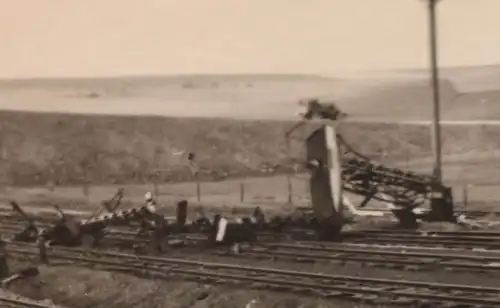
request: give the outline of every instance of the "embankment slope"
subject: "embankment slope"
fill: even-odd
[[[1,148],[0,175],[4,185],[22,185],[45,184],[52,180],[60,185],[77,184],[87,180],[96,183],[138,183],[150,180],[157,170],[161,170],[161,181],[188,180],[192,178],[187,162],[187,152],[194,152],[202,171],[202,179],[219,179],[228,176],[263,175],[291,171],[295,163],[303,157],[303,139],[313,127],[309,126],[295,134],[288,150],[283,135],[295,123],[291,122],[255,121],[238,121],[227,119],[218,119],[82,115],[1,111],[0,116],[0,142]],[[366,123],[346,123],[339,126],[339,130],[346,140],[358,151],[375,159],[390,163],[409,158],[428,157],[431,152],[428,126]],[[500,142],[497,137],[500,132],[500,126],[445,126],[443,130],[444,144],[444,153],[483,152],[500,148]]]

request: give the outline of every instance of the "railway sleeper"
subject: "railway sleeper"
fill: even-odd
[[[396,264],[372,263],[368,263],[367,262],[368,266],[378,268],[391,269],[395,269],[407,271],[420,271],[422,270],[422,266],[416,265],[402,265]]]
[[[380,296],[376,294],[353,294],[349,297],[352,299],[359,301],[368,301],[372,302],[380,299]]]
[[[444,262],[440,264],[441,266],[448,270],[474,270],[488,272],[499,270],[500,270],[500,267],[491,267],[486,264],[469,263],[451,262]]]
[[[378,297],[378,298],[370,302],[373,304],[380,305],[399,305],[416,306],[418,303],[418,301],[414,299],[406,298],[390,298]],[[416,307],[420,307],[422,306],[418,306]]]
[[[398,290],[402,290],[401,289],[400,287],[390,286],[384,286],[380,287],[372,287],[371,289],[377,292],[390,292]],[[403,291],[413,291],[413,288],[406,288],[408,289],[403,289]]]
[[[343,292],[337,291],[329,291],[319,290],[315,290],[318,295],[325,298],[337,298],[343,295]]]
[[[393,304],[403,305],[401,304],[407,305],[414,304],[418,302],[417,300],[403,297],[398,297],[391,294],[375,294],[377,293],[371,294],[366,294],[345,292],[349,295],[349,299],[352,300],[371,303],[372,304],[390,304],[395,305]]]

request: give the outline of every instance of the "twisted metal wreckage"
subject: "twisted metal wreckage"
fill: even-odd
[[[397,218],[404,227],[416,227],[419,220],[444,221],[456,222],[457,218],[454,212],[451,188],[435,180],[432,176],[413,173],[396,168],[391,168],[375,163],[352,148],[336,130],[336,125],[340,119],[348,117],[333,104],[324,105],[315,100],[309,100],[307,110],[303,115],[303,120],[287,131],[287,140],[294,130],[309,121],[317,119],[322,120],[323,125],[310,134],[306,141],[306,152],[307,160],[306,165],[310,171],[310,191],[313,211],[320,227],[320,233],[325,237],[331,237],[339,234],[344,222],[344,205],[355,215],[370,216],[380,216],[384,213],[377,211],[358,211],[343,192],[347,192],[363,197],[363,201],[357,206],[362,209],[372,200],[378,200],[386,203],[388,208]],[[428,205],[430,209],[422,209],[423,205]]]
[[[216,244],[256,240],[261,232],[275,231],[287,233],[294,228],[303,228],[313,230],[320,239],[337,239],[341,237],[341,230],[346,221],[344,214],[345,208],[355,215],[368,216],[381,216],[384,212],[360,210],[371,200],[384,201],[403,226],[415,228],[420,220],[457,221],[453,209],[453,202],[450,188],[435,182],[431,176],[421,175],[377,164],[353,150],[337,132],[333,122],[327,122],[310,134],[306,141],[306,166],[310,172],[309,181],[312,211],[312,215],[305,213],[301,216],[277,216],[267,220],[260,208],[256,208],[251,217],[231,218],[215,215],[211,220],[198,211],[198,218],[191,222],[187,221],[187,200],[182,200],[177,205],[177,214],[175,219],[169,219],[156,212],[156,203],[150,192],[145,195],[146,204],[140,207],[120,211],[116,211],[123,197],[123,189],[119,190],[113,198],[103,203],[103,208],[89,219],[78,220],[68,216],[55,205],[59,218],[55,223],[39,230],[34,220],[21,209],[17,203],[12,202],[12,207],[29,225],[13,238],[18,241],[38,241],[39,245],[90,246],[97,246],[106,235],[110,226],[129,226],[139,229],[135,235],[140,238],[149,237],[155,248],[161,251],[168,236],[190,233],[204,234],[209,242]],[[309,102],[307,112],[303,115],[304,120],[292,128],[287,135],[306,121],[317,118],[328,121],[346,117],[334,105],[325,107],[315,100]],[[348,192],[365,198],[356,209],[343,192]],[[183,244],[177,240],[166,241],[172,246]],[[430,210],[422,210],[423,205],[430,205]],[[106,210],[107,214],[102,214],[102,210]]]
[[[337,248],[335,254],[331,255],[332,248],[298,245],[294,249],[319,250],[328,251],[328,255],[290,252],[292,245],[271,243],[264,241],[294,235],[325,240],[349,239],[349,232],[340,232],[347,221],[346,212],[360,216],[382,216],[383,211],[368,211],[363,209],[372,199],[384,202],[403,226],[415,228],[420,220],[464,222],[461,218],[455,216],[450,188],[436,182],[433,177],[400,170],[377,164],[353,150],[337,132],[334,120],[347,117],[334,106],[324,106],[315,101],[310,101],[303,121],[292,128],[286,137],[298,126],[316,118],[327,120],[306,139],[306,158],[304,164],[310,172],[309,181],[312,213],[305,211],[299,215],[277,216],[267,219],[258,206],[249,217],[227,217],[217,214],[210,218],[204,215],[202,209],[198,210],[196,219],[188,221],[188,201],[182,200],[177,203],[175,217],[166,217],[157,212],[156,202],[151,193],[145,193],[145,202],[142,206],[117,211],[124,196],[124,190],[120,188],[110,200],[104,201],[99,211],[84,220],[67,215],[55,204],[58,219],[29,216],[15,201],[11,202],[12,210],[20,216],[2,215],[2,232],[14,228],[12,240],[0,241],[0,288],[6,287],[14,281],[39,275],[38,267],[33,265],[11,274],[7,261],[7,253],[28,256],[38,255],[40,263],[50,263],[48,256],[52,259],[105,265],[109,268],[130,272],[147,270],[159,275],[159,268],[167,270],[169,279],[175,273],[184,277],[196,277],[205,283],[210,278],[220,284],[222,277],[231,280],[254,281],[309,294],[328,296],[332,294],[356,294],[358,299],[377,300],[388,296],[396,304],[410,299],[441,300],[462,304],[493,303],[498,304],[498,289],[455,285],[427,284],[420,282],[327,275],[194,261],[171,258],[157,258],[150,256],[151,252],[164,252],[168,249],[199,243],[206,244],[202,248],[223,245],[231,245],[234,253],[289,258],[300,260],[313,258],[343,260],[347,258],[370,263],[389,263],[392,256],[394,266],[423,265],[422,258],[445,258],[450,268],[490,270],[491,265],[476,262],[494,262],[484,257],[413,253],[375,250]],[[49,251],[48,246],[65,246],[102,247],[110,239],[135,250],[134,254],[101,249],[95,251],[60,247]],[[0,296],[0,302],[13,302],[24,307],[52,307],[47,305],[28,304],[18,299],[14,301]],[[363,198],[356,208],[346,195],[346,192]],[[260,241],[261,249],[252,249],[253,242]],[[19,231],[19,218],[28,225]],[[130,227],[135,231],[126,231],[122,227]],[[235,271],[252,273],[235,275]],[[435,266],[435,260],[426,260]],[[385,287],[376,286],[381,281]],[[395,286],[387,289],[387,283]],[[471,289],[476,296],[470,297]],[[287,249],[277,251],[280,246]],[[417,288],[409,291],[408,286]],[[218,270],[206,271],[212,267]],[[449,262],[455,259],[461,262]],[[200,264],[205,270],[199,270]]]

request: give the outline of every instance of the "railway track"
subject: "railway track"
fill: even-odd
[[[0,304],[2,308],[63,308],[60,306],[56,306],[52,304],[45,304],[38,302],[34,302],[34,301],[19,297],[20,296],[10,296],[0,295]]]
[[[214,254],[221,256],[230,256],[240,258],[250,257],[260,259],[264,258],[266,259],[281,260],[299,262],[324,262],[335,263],[356,262],[374,266],[389,268],[419,271],[433,271],[441,269],[448,269],[456,271],[474,271],[491,273],[500,271],[500,255],[473,255],[461,253],[453,253],[441,251],[437,252],[426,252],[425,248],[418,251],[408,251],[404,250],[388,251],[386,249],[366,248],[355,248],[346,246],[341,244],[327,247],[321,245],[276,243],[261,243],[253,247],[249,245],[243,245],[237,254],[226,251],[215,251]]]
[[[500,233],[496,232],[484,232],[475,234],[472,232],[430,232],[416,233],[393,231],[392,233],[384,230],[374,231],[375,230],[347,233],[343,234],[343,241],[351,243],[394,244],[403,244],[409,246],[421,246],[455,248],[464,248],[475,249],[479,248],[491,250],[500,250]]]
[[[452,248],[480,248],[492,250],[500,250],[500,232],[484,231],[419,231],[397,230],[384,230],[376,229],[374,230],[350,231],[344,232],[342,241],[352,243],[393,244],[403,244],[409,246],[443,247]],[[21,227],[26,225],[24,219],[15,215],[0,212],[0,231],[9,232],[9,229],[13,230],[17,227]],[[300,238],[315,241],[315,236],[312,230],[296,228],[293,232]],[[44,216],[36,225],[42,227],[48,226],[56,217],[50,219]],[[262,237],[266,235],[271,237],[288,236],[289,234],[274,232],[261,232]],[[118,235],[118,231],[113,233]]]
[[[371,245],[375,244],[391,246],[442,248],[471,249],[500,250],[500,232],[470,231],[427,231],[423,232],[398,230],[366,230],[364,231],[349,231],[344,233],[341,243],[362,245],[367,244]],[[125,241],[141,242],[141,240],[136,238],[134,232],[114,228],[109,231],[113,241],[120,240]],[[11,234],[20,231],[27,225],[21,221],[8,221],[0,221],[0,232],[6,234]],[[326,244],[324,242],[317,242],[315,237],[309,230],[296,230],[297,236],[300,240],[313,244],[318,243]],[[260,234],[263,239],[285,239],[291,235],[284,233],[261,232]],[[195,240],[205,238],[202,236],[185,234],[183,235]],[[49,225],[44,223],[38,223],[38,227],[44,227]]]
[[[49,259],[67,261],[74,265],[99,268],[105,270],[122,272],[161,279],[170,279],[174,278],[207,283],[224,283],[260,289],[284,291],[322,297],[361,301],[382,304],[410,304],[422,307],[475,307],[479,305],[483,307],[500,307],[500,288],[422,282],[335,275],[254,267],[222,263],[214,263],[172,258],[164,258],[99,251],[95,253],[79,249],[63,248],[58,248],[48,251]],[[34,245],[11,243],[8,248],[9,254],[17,254],[34,256],[38,254]],[[92,253],[92,258],[82,255]]]
[[[427,236],[444,237],[442,236],[451,237],[472,238],[481,237],[492,238],[496,238],[500,239],[500,231],[480,231],[476,230],[462,231],[449,231],[427,230],[397,230],[375,229],[369,229],[367,230],[351,231],[347,231],[346,234],[357,235],[367,235],[365,234],[374,235],[394,235],[394,234],[406,236]]]
[[[357,246],[353,244],[310,242],[295,244],[283,242],[260,242],[255,245],[244,244],[240,246],[241,249],[237,255],[226,249],[206,249],[203,253],[226,257],[282,260],[292,262],[306,262],[311,263],[316,262],[337,263],[356,262],[370,266],[417,271],[453,270],[458,271],[500,272],[500,254],[493,255],[485,253],[481,255],[471,255],[471,251],[463,250],[458,252],[445,249],[430,251],[425,247],[409,250],[397,247]],[[146,240],[134,238],[131,233],[118,231],[105,239],[104,243],[109,247],[130,247],[134,244],[146,243]],[[187,236],[186,238],[194,242],[206,240],[203,236]],[[188,254],[194,252],[199,253],[200,249],[185,249],[179,252]]]
[[[449,236],[453,235],[458,236],[483,236],[500,237],[500,231],[483,231],[479,230],[457,231],[450,231],[428,230],[429,231],[423,230],[408,230],[400,229],[396,230],[380,229],[365,229],[367,230],[353,231],[348,232],[355,233],[361,233],[380,234],[393,233],[397,232],[399,234],[416,235],[420,235],[424,234],[429,235],[444,235]]]

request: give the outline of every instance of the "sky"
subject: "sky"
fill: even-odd
[[[342,71],[350,71],[422,68],[428,66],[427,23],[427,7],[424,0],[156,0],[0,0],[0,78],[137,75],[265,73],[299,73],[332,74]],[[468,66],[500,63],[500,20],[497,15],[500,10],[500,0],[442,0],[438,5],[440,51],[440,66]]]

